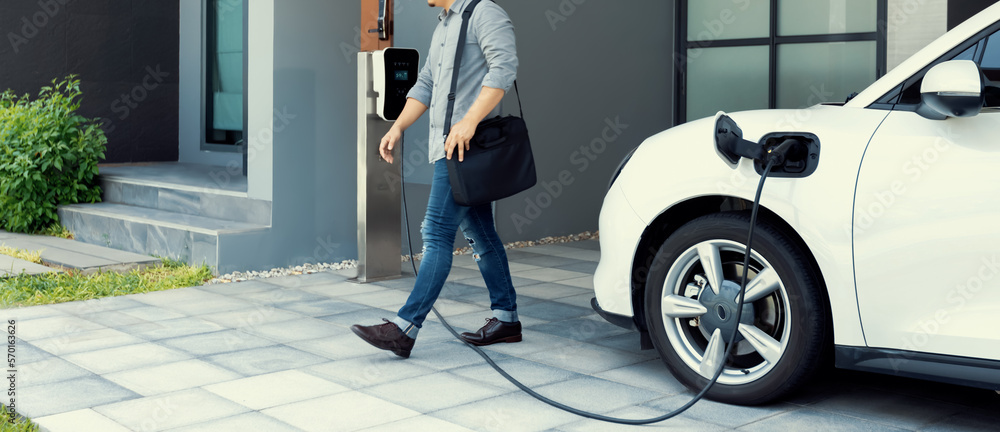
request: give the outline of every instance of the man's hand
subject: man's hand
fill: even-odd
[[[402,136],[402,132],[394,125],[381,140],[379,150],[381,157],[386,161],[391,164],[393,163],[393,157],[392,152],[396,144]]]
[[[447,160],[451,160],[453,153],[457,149],[458,158],[459,162],[464,161],[464,154],[470,147],[470,142],[476,131],[478,124],[466,119],[464,119],[453,126],[449,135],[446,140],[445,147]]]

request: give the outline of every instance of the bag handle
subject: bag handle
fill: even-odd
[[[467,40],[468,26],[475,8],[483,0],[473,0],[466,8],[463,12],[463,21],[459,36],[454,62],[453,74],[448,101],[444,131],[445,140],[450,134],[455,103],[461,63],[464,53],[464,46]],[[514,84],[515,92],[517,96],[518,104],[521,117],[523,117],[523,110],[517,86],[517,82],[515,79]]]

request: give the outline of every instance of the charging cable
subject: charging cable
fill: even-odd
[[[479,347],[471,344],[461,338],[459,334],[433,306],[432,311],[451,334],[482,357],[495,371],[521,390],[538,400],[558,409],[583,417],[611,423],[630,425],[642,425],[656,423],[675,417],[685,411],[703,398],[720,377],[726,365],[724,360],[711,379],[702,390],[684,405],[662,416],[646,419],[625,419],[606,416],[571,407],[555,401],[536,392],[513,377],[502,368]],[[741,322],[753,238],[762,190],[766,179],[774,166],[783,164],[788,153],[799,149],[800,144],[794,140],[786,140],[785,142],[768,150],[763,156],[767,163],[762,173],[754,198],[746,247],[736,312],[735,322]],[[401,177],[401,188],[404,222],[406,226],[408,256],[415,275],[418,273],[412,253],[412,241],[406,204],[405,179]],[[735,342],[739,327],[735,326],[729,339],[735,341],[727,346],[723,359],[729,358],[736,344]],[[401,169],[402,171],[405,159],[401,137],[400,141]]]

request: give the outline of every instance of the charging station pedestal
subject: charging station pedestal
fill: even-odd
[[[378,94],[374,90],[373,52],[359,52],[358,57],[358,179],[357,183],[358,193],[357,213],[358,217],[358,276],[353,281],[363,283],[392,279],[401,277],[401,186],[402,176],[400,163],[390,164],[384,161],[379,153],[380,140],[389,130],[392,124],[379,116],[377,106]]]

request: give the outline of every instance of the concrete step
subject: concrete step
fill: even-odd
[[[35,275],[54,272],[59,272],[59,270],[9,256],[0,254],[0,279],[18,276],[23,274],[30,275]]]
[[[160,265],[161,261],[156,258],[146,255],[123,251],[56,237],[11,233],[0,230],[0,244],[28,251],[41,251],[41,261],[47,266],[71,269],[87,274],[99,271],[126,271]]]
[[[265,225],[219,219],[114,203],[66,205],[59,208],[60,222],[73,233],[78,241],[138,253],[179,260],[194,265],[206,264],[214,269],[219,265],[219,239],[229,235],[238,236],[249,233],[266,231],[270,228]]]
[[[249,223],[257,225],[271,225],[271,202],[248,198],[244,192],[171,182],[169,178],[150,179],[114,174],[105,174],[99,175],[99,183],[102,188],[102,202],[128,205],[208,218]]]

